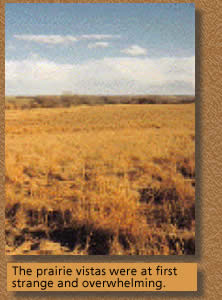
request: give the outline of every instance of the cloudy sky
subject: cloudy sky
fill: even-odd
[[[78,3],[68,4],[27,4],[23,3],[15,4],[6,3],[5,12],[5,43],[5,65],[6,73],[5,77],[6,95],[23,95],[60,94],[66,91],[71,91],[76,94],[195,94],[195,9],[194,4],[141,4],[132,3],[100,4]]]

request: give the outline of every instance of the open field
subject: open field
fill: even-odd
[[[97,254],[120,255],[145,255],[194,254],[195,248],[195,104],[145,104],[124,104],[92,106],[80,106],[28,109],[30,110],[14,109],[6,110],[6,145],[5,156],[6,168],[5,175],[6,197],[6,254],[49,254],[86,255]]]

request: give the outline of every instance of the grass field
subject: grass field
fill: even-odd
[[[6,198],[6,254],[49,254],[86,255],[97,254],[120,255],[147,255],[194,254],[195,250],[195,103],[189,104],[124,104],[93,106],[82,105],[69,107],[39,108],[25,110],[19,109],[6,110],[6,142],[5,159],[6,167],[5,176]]]

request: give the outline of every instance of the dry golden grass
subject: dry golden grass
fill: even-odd
[[[126,105],[82,106],[67,108],[38,108],[31,110],[6,110],[6,182],[6,238],[8,254],[106,254],[113,255],[194,254],[195,246],[195,121],[195,104],[157,105]]]

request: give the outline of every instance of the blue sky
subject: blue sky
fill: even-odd
[[[115,3],[91,4],[87,3],[59,4],[27,4],[23,3],[11,4],[7,3],[5,7],[5,34],[6,44],[5,48],[6,70],[6,95],[60,94],[67,90],[80,94],[194,94],[195,86],[195,9],[194,4],[137,4]]]

